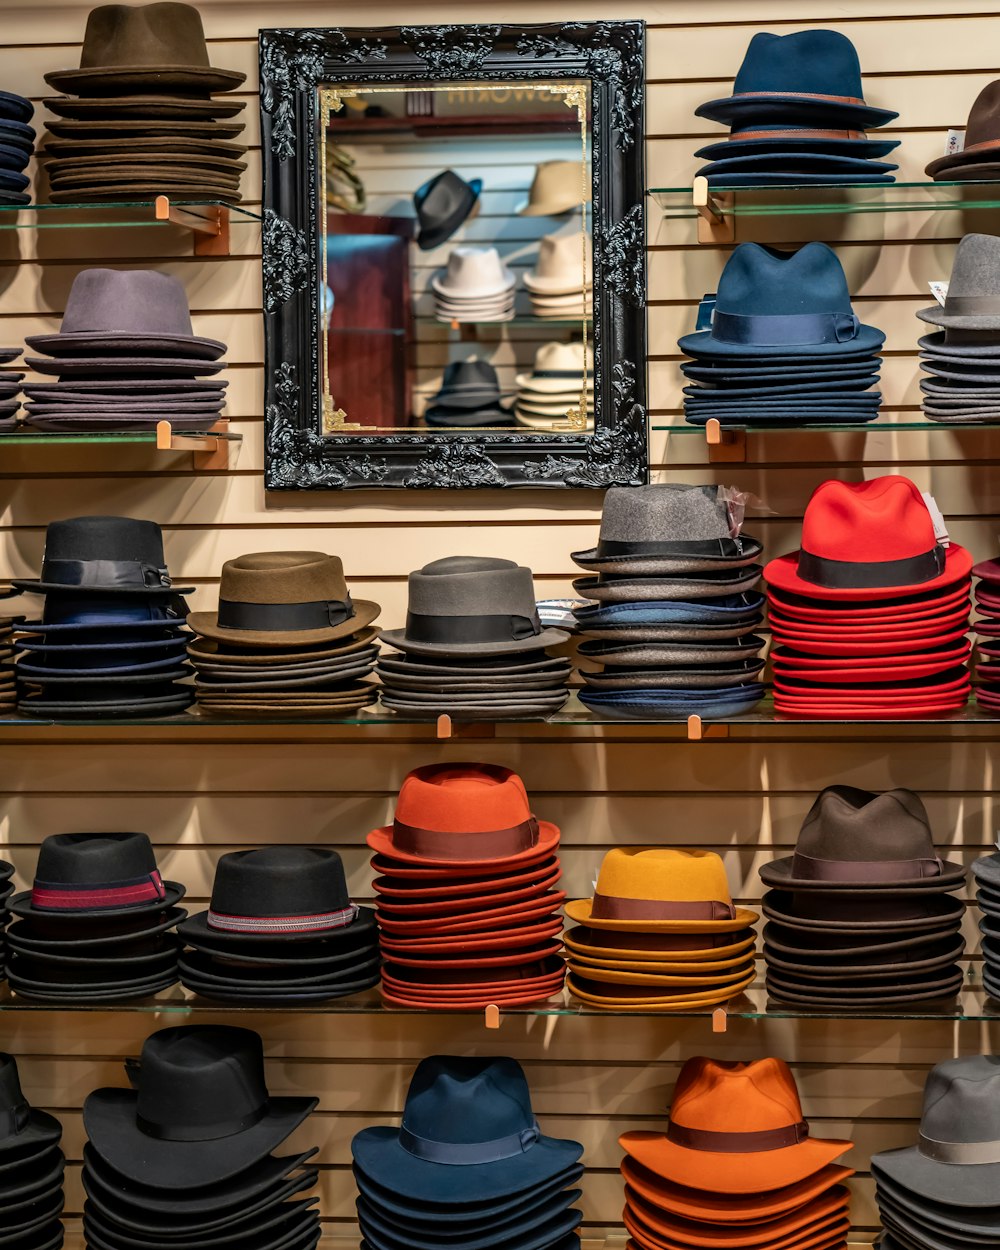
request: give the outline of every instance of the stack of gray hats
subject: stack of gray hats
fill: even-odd
[[[923,410],[929,419],[942,423],[994,422],[1000,420],[1000,238],[982,234],[968,234],[958,245],[944,304],[920,310],[917,316],[939,329],[919,339],[921,368],[930,376],[921,380]]]
[[[444,713],[461,720],[536,719],[555,713],[569,697],[566,685],[572,666],[568,660],[548,657],[545,649],[567,641],[566,632],[543,627],[537,613],[531,570],[505,559],[458,556],[437,560],[410,574],[406,628],[382,632],[381,640],[401,654],[380,654],[377,671],[383,685],[382,702],[386,708],[419,719],[433,719]]]
[[[765,662],[758,655],[765,641],[753,632],[762,621],[763,596],[755,590],[761,576],[759,540],[741,533],[743,502],[738,493],[719,486],[653,485],[637,488],[613,488],[606,494],[598,546],[572,554],[575,563],[595,574],[573,582],[578,594],[594,602],[575,610],[579,631],[586,640],[578,649],[581,658],[604,666],[601,672],[582,671],[586,687],[579,698],[593,710],[624,717],[685,720],[689,715],[720,716],[749,711],[766,689],[758,679]]]
[[[983,984],[990,996],[1000,1000],[1000,853],[994,853],[974,861],[972,871],[976,884],[976,901],[983,915],[979,925],[983,958]]]
[[[0,367],[0,431],[16,429],[17,423],[17,414],[20,407],[21,382],[25,376],[23,372],[8,368]],[[0,366],[10,366],[21,355],[22,347],[0,347]]]

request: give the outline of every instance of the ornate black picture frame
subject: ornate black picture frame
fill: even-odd
[[[595,487],[643,484],[647,479],[644,172],[643,168],[644,24],[636,20],[532,25],[483,24],[371,29],[273,29],[260,31],[259,42],[264,187],[263,298],[265,332],[266,488],[273,490],[358,488]],[[592,106],[593,240],[594,433],[555,434],[413,432],[366,436],[323,434],[318,339],[317,89],[319,84],[542,79],[590,79]]]

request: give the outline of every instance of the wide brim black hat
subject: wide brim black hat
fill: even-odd
[[[29,1111],[27,1125],[19,1132],[0,1138],[0,1159],[6,1160],[11,1156],[32,1154],[59,1143],[62,1136],[62,1125],[55,1117],[44,1111],[32,1107]]]
[[[870,893],[876,890],[880,896],[908,895],[926,892],[939,892],[957,889],[965,880],[966,873],[964,865],[951,861],[940,861],[940,873],[936,876],[888,880],[879,883],[864,879],[862,871],[855,880],[804,878],[795,875],[795,857],[789,856],[761,865],[759,869],[761,880],[768,886],[784,890],[825,891],[840,892],[845,891]]]
[[[116,597],[157,598],[191,594],[196,590],[195,586],[145,587],[134,586],[90,585],[75,586],[43,581],[39,579],[12,579],[10,584],[20,592],[43,594],[55,593],[78,596],[91,596],[112,595]]]
[[[263,944],[286,944],[291,948],[306,942],[315,943],[320,940],[336,946],[348,943],[361,945],[365,936],[375,932],[375,912],[372,908],[360,906],[356,917],[350,924],[334,929],[321,931],[248,933],[231,931],[213,927],[208,924],[209,910],[194,914],[178,926],[177,933],[183,940],[196,947],[202,944],[202,940],[224,942],[226,946],[244,947],[250,950]]]
[[[256,969],[259,981],[243,976],[212,975],[204,970],[205,961],[211,962],[214,957],[193,951],[190,957],[182,957],[179,964],[179,975],[183,984],[199,993],[210,995],[217,991],[253,998],[262,995],[267,998],[291,996],[301,993],[326,993],[330,998],[347,996],[378,982],[380,959],[377,949],[373,946],[364,959],[345,968],[338,968],[329,975],[320,974],[303,977],[269,976],[267,968]]]
[[[155,924],[137,929],[126,929],[94,936],[93,931],[96,925],[88,923],[84,929],[76,925],[74,916],[61,917],[60,913],[35,913],[30,920],[15,922],[7,932],[7,937],[24,944],[29,953],[50,951],[55,953],[79,946],[85,946],[89,952],[106,947],[113,948],[165,934],[188,915],[183,908],[175,907],[164,911]],[[33,933],[23,934],[18,930],[31,928],[38,923],[44,934]],[[112,916],[112,926],[117,929]]]
[[[148,1250],[149,1246],[176,1245],[181,1239],[186,1250],[210,1250],[214,1247],[255,1247],[259,1250],[281,1250],[296,1245],[307,1229],[317,1227],[318,1213],[312,1209],[318,1201],[318,1197],[298,1199],[262,1209],[248,1217],[241,1212],[231,1213],[224,1223],[209,1221],[206,1227],[177,1227],[160,1223],[139,1228],[122,1225],[116,1207],[89,1196],[83,1207],[86,1226],[98,1232],[116,1250]],[[318,1173],[313,1169],[313,1184]]]
[[[773,983],[769,976],[766,985],[768,996],[779,1002],[821,1011],[847,1009],[858,1012],[892,1010],[907,1006],[912,1003],[952,1000],[963,987],[963,973],[959,970],[946,984],[904,990],[897,994],[879,993],[865,993],[855,989],[845,990],[840,996],[821,996],[807,990],[790,990]]]
[[[473,178],[465,182],[471,193],[466,201],[456,207],[446,219],[434,225],[421,229],[417,236],[416,241],[419,248],[424,251],[430,250],[447,241],[471,214],[479,200],[483,184],[481,179]]]
[[[767,941],[763,947],[764,957],[769,967],[773,967],[780,973],[789,973],[805,981],[810,977],[815,977],[818,983],[831,979],[848,979],[855,977],[873,981],[896,977],[900,974],[947,967],[964,957],[965,944],[961,934],[942,938],[936,953],[911,959],[900,958],[900,951],[885,955],[877,953],[872,957],[854,962],[832,962],[816,956],[804,943],[798,959],[777,952]],[[924,949],[916,946],[913,951],[920,953]]]
[[[166,880],[162,882],[165,892],[163,898],[141,906],[94,909],[89,910],[47,909],[35,908],[32,902],[32,891],[24,891],[14,896],[8,903],[8,909],[19,917],[44,920],[56,920],[65,919],[85,926],[88,922],[105,920],[116,917],[132,917],[158,914],[176,906],[186,893],[186,887],[180,883]]]
[[[980,1204],[982,1209],[965,1207],[949,1202],[939,1202],[921,1193],[916,1193],[892,1180],[885,1173],[876,1175],[876,1197],[879,1202],[886,1195],[900,1207],[911,1211],[929,1222],[952,1228],[977,1240],[986,1234],[993,1241],[1000,1236],[1000,1201],[995,1205]]]
[[[1000,1204],[996,1197],[1000,1191],[1000,1163],[958,1165],[936,1161],[922,1154],[916,1145],[873,1155],[871,1162],[872,1170],[877,1182],[884,1175],[896,1184],[925,1198],[954,1206],[980,1209]]]

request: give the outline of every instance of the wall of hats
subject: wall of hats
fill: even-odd
[[[991,206],[997,0],[839,0],[836,18],[816,0],[571,4],[421,11],[421,21],[647,19],[646,151],[649,188],[685,188],[703,170],[719,196],[749,176],[781,211],[739,216],[733,241],[698,242],[698,222],[648,203],[651,489],[539,498],[526,491],[267,498],[263,475],[260,223],[233,224],[228,256],[195,256],[187,231],[131,221],[128,200],[158,190],[260,206],[257,29],[277,19],[259,0],[206,3],[202,28],[169,7],[171,78],[135,66],[151,27],[106,10],[85,42],[92,0],[6,4],[0,92],[0,433],[0,582],[20,585],[0,647],[0,887],[5,904],[0,1002],[0,1245],[23,1248],[243,1245],[257,1249],[478,1247],[796,1250],[955,1250],[996,1241],[998,915],[994,637],[999,619],[994,352],[996,212]],[[417,360],[406,423],[445,413],[547,419],[544,381],[575,368],[584,328],[550,313],[578,290],[544,285],[574,253],[584,210],[543,217],[517,211],[565,179],[580,138],[521,131],[475,145],[451,137],[400,161],[400,142],[338,144],[327,183],[347,211],[403,218],[416,239],[420,188],[480,202],[446,243],[411,250]],[[210,469],[137,440],[160,418],[195,433],[222,413],[243,440],[239,457]],[[285,2],[284,25],[410,23],[413,6]],[[10,228],[22,198],[92,204],[67,228]],[[780,201],[789,171],[829,182],[833,165],[840,188],[820,215]],[[474,327],[458,305],[490,264],[502,277]],[[734,85],[757,102],[779,82],[794,96],[793,111],[733,108]],[[700,427],[713,418],[742,430],[711,449]],[[773,41],[808,32],[804,70]],[[352,122],[385,124],[396,105],[374,100]],[[703,716],[703,740],[687,738],[686,716]],[[966,642],[973,595],[979,653]],[[435,736],[444,709],[457,734]],[[951,280],[945,306],[928,287]]]

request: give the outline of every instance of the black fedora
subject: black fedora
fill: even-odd
[[[316,1106],[317,1098],[270,1096],[266,1086],[261,1037],[249,1030],[225,1026],[182,1026],[161,1030],[145,1040],[140,1061],[126,1065],[134,1089],[103,1088],[90,1093],[84,1105],[84,1126],[96,1152],[115,1170],[130,1180],[174,1191],[222,1182],[259,1162],[291,1134]]]
[[[482,181],[478,178],[467,181],[450,169],[441,172],[425,183],[415,193],[413,199],[419,226],[417,245],[422,250],[433,249],[448,240],[476,208],[482,188]]]
[[[16,1061],[10,1054],[0,1052],[0,1158],[6,1163],[16,1158],[27,1157],[31,1158],[57,1144],[61,1140],[62,1127],[59,1121],[46,1112],[31,1108],[21,1089]]]

